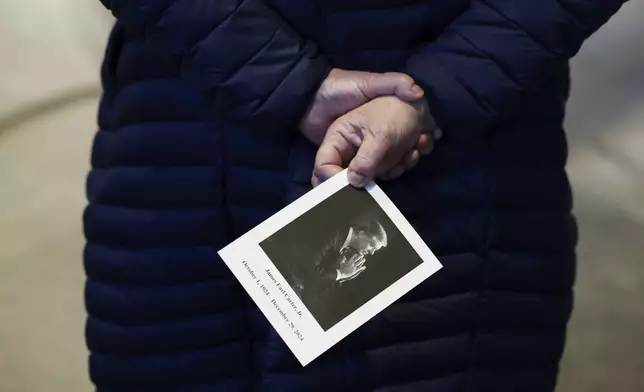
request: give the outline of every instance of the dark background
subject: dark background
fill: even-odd
[[[315,257],[328,242],[337,234],[341,237],[340,247],[352,225],[374,219],[380,222],[387,233],[388,245],[377,252],[367,260],[367,269],[356,278],[343,284],[333,295],[328,297],[323,314],[317,312],[303,299],[305,303],[323,329],[327,330],[419,265],[422,260],[389,218],[367,191],[357,189],[347,186],[322,202],[259,244],[285,278],[292,284],[292,275],[302,275],[302,268],[311,268]]]

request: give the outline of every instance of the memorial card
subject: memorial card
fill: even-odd
[[[283,340],[302,364],[306,365],[440,269],[440,263],[409,223],[382,190],[374,182],[364,189],[357,189],[349,185],[346,170],[314,189],[268,219],[220,251],[220,255]]]

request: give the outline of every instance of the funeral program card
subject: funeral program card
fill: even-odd
[[[302,365],[306,365],[440,269],[441,264],[396,207],[378,186],[373,183],[362,191],[349,186],[346,170],[300,198],[220,251],[221,257]]]

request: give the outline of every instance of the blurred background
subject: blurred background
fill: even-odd
[[[92,390],[87,374],[87,354],[84,343],[84,323],[81,213],[85,204],[84,183],[89,164],[89,150],[95,127],[95,112],[99,95],[98,72],[106,37],[112,22],[98,1],[53,0],[0,1],[0,203],[3,207],[0,216],[0,392],[76,392]],[[568,128],[570,143],[569,171],[576,194],[576,212],[580,225],[579,266],[575,311],[569,330],[569,339],[560,377],[559,392],[644,392],[644,189],[644,2],[632,1],[602,30],[587,43],[574,61],[572,98],[569,105]]]

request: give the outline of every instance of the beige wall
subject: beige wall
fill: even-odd
[[[579,265],[575,312],[569,330],[569,339],[560,382],[560,392],[629,392],[644,391],[644,249],[644,77],[644,2],[631,1],[622,12],[587,43],[573,63],[573,93],[568,112],[568,130],[570,141],[570,157],[568,167],[575,191],[576,211],[580,225]]]
[[[82,300],[83,271],[81,261],[82,242],[80,217],[84,202],[84,179],[88,166],[89,147],[95,126],[95,108],[98,91],[98,68],[110,19],[96,1],[64,0],[0,1],[0,182],[0,392],[73,392],[90,390],[83,336],[84,310]],[[644,292],[644,83],[641,76],[644,64],[644,2],[633,2],[583,49],[574,64],[574,86],[568,122],[571,148],[569,169],[576,191],[577,212],[581,226],[580,262],[576,312],[570,330],[569,345],[563,365],[560,392],[644,391],[644,308],[641,304]]]
[[[107,32],[111,23],[109,14],[103,13],[99,2],[72,0],[22,0],[0,2],[0,392],[71,392],[92,390],[87,375],[87,356],[83,339],[83,274],[81,261],[82,239],[80,220],[84,199],[84,179],[88,166],[89,147],[94,130],[96,101],[99,93],[98,70]]]

